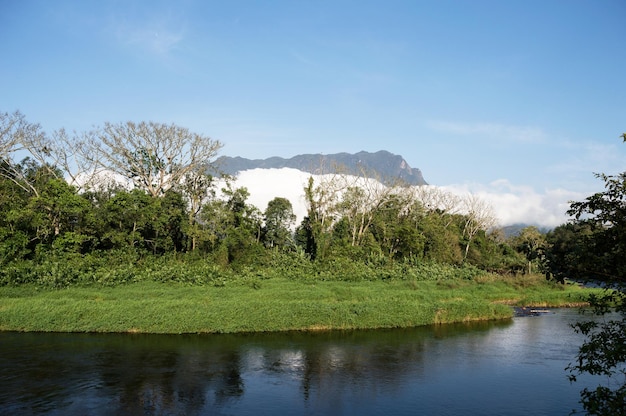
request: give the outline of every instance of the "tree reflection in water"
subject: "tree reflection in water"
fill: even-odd
[[[399,330],[231,335],[182,335],[176,336],[129,334],[42,334],[0,333],[0,413],[115,414],[205,414],[223,411],[254,414],[272,410],[264,406],[275,406],[274,411],[289,403],[283,410],[306,409],[311,412],[333,409],[339,413],[350,413],[345,397],[368,400],[375,396],[391,398],[401,394],[409,383],[426,383],[434,355],[443,353],[438,345],[443,341],[472,334],[462,342],[465,355],[482,349],[489,331],[510,327],[511,322],[484,322],[470,325],[451,325]]]

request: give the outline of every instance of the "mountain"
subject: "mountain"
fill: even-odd
[[[509,225],[501,227],[503,232],[506,238],[514,237],[519,235],[524,228],[531,226],[535,226],[541,234],[546,234],[553,229],[550,227],[540,226],[535,224],[521,223],[518,223]]]
[[[411,168],[403,157],[383,150],[373,153],[362,151],[355,154],[341,153],[325,155],[319,154],[306,154],[298,155],[288,159],[273,157],[266,159],[249,159],[238,157],[223,156],[217,159],[216,164],[221,171],[227,174],[234,175],[242,171],[260,168],[267,169],[291,168],[314,174],[341,173],[356,175],[363,175],[386,181],[395,181],[399,180],[410,185],[423,185],[427,184],[418,168]]]

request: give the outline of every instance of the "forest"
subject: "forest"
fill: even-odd
[[[611,280],[624,275],[626,256],[618,255],[623,243],[623,225],[605,215],[616,215],[609,205],[623,203],[623,177],[600,176],[610,189],[571,206],[573,220],[544,234],[532,225],[507,238],[497,226],[491,206],[472,194],[462,198],[433,187],[407,186],[392,179],[341,174],[340,166],[302,185],[308,211],[306,217],[297,225],[290,200],[277,195],[263,211],[248,203],[248,189],[234,187],[232,178],[220,173],[215,160],[223,144],[179,126],[151,122],[108,124],[86,132],[68,134],[64,129],[48,134],[37,124],[31,123],[20,113],[0,113],[0,284],[34,283],[57,288],[79,283],[123,284],[142,272],[141,266],[199,264],[202,272],[171,274],[154,271],[156,280],[175,279],[209,283],[228,274],[280,262],[280,269],[296,268],[295,273],[309,273],[333,279],[370,280],[402,269],[403,265],[439,264],[459,268],[471,268],[506,275],[539,273],[563,283],[565,278]],[[592,215],[600,210],[607,212],[602,216]]]
[[[248,203],[248,189],[234,187],[232,178],[222,174],[214,162],[223,144],[178,126],[150,122],[109,124],[88,132],[69,134],[62,130],[47,135],[39,125],[28,122],[20,112],[2,114],[0,150],[0,283],[5,284],[35,283],[58,288],[77,283],[126,283],[130,266],[202,261],[205,272],[190,279],[209,283],[215,276],[277,261],[292,266],[297,265],[317,274],[337,268],[334,279],[373,279],[382,266],[392,268],[399,265],[436,264],[475,268],[505,274],[545,272],[545,236],[534,227],[525,228],[519,235],[508,239],[496,226],[491,207],[472,194],[463,199],[432,187],[412,187],[386,178],[370,179],[365,171],[361,177],[334,172],[302,185],[309,213],[300,224],[296,224],[291,202],[278,194],[263,212]]]

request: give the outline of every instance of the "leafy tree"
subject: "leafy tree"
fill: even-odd
[[[257,208],[247,203],[249,193],[246,188],[233,188],[229,183],[226,188],[222,189],[223,199],[217,199],[209,202],[203,206],[200,216],[200,220],[204,228],[204,235],[211,251],[215,253],[220,263],[227,264],[243,260],[247,255],[256,256],[256,249],[259,244],[262,223],[261,214]]]
[[[226,238],[228,231],[233,225],[233,219],[225,200],[215,199],[204,204],[199,215],[199,221],[200,227],[198,235],[198,244],[203,247],[208,251],[215,251],[221,242]]]
[[[306,255],[311,259],[315,259],[317,247],[314,235],[313,228],[313,223],[309,216],[305,216],[300,224],[296,228],[294,235],[294,239],[296,246],[303,250]]]
[[[331,242],[331,232],[334,222],[337,220],[335,210],[341,185],[337,183],[336,177],[332,176],[324,179],[320,185],[314,186],[314,179],[310,176],[304,191],[308,212],[298,232],[304,235],[298,239],[306,242],[306,253],[313,259],[324,258]]]
[[[227,198],[226,205],[232,218],[232,225],[227,231],[227,236],[224,242],[228,252],[228,259],[229,263],[239,262],[244,260],[249,261],[253,261],[258,252],[262,226],[262,216],[259,210],[246,202],[249,195],[248,190],[244,187],[240,188],[223,190]]]
[[[527,273],[532,274],[532,265],[540,259],[545,243],[545,237],[536,226],[530,226],[522,229],[519,234],[512,239],[512,245],[527,258]]]
[[[102,235],[103,248],[132,249],[138,249],[149,250],[149,241],[153,235],[153,227],[157,214],[158,199],[152,197],[142,190],[136,189],[130,191],[121,191],[117,193],[102,206],[102,215],[105,221],[105,228]]]
[[[605,191],[597,193],[589,197],[585,201],[572,203],[568,214],[575,216],[577,221],[583,219],[598,230],[594,235],[593,242],[590,252],[593,256],[593,264],[589,264],[589,277],[617,282],[624,284],[626,280],[626,172],[613,176],[608,176],[603,174],[595,175],[605,181]]]
[[[565,278],[584,280],[588,278],[593,272],[594,258],[593,253],[596,249],[589,249],[595,246],[595,241],[597,241],[596,233],[602,232],[603,227],[596,225],[595,223],[583,220],[579,220],[560,225],[546,234],[545,265],[547,273],[558,281],[564,282]]]
[[[153,230],[154,234],[151,243],[153,253],[178,252],[184,251],[186,247],[186,237],[185,232],[186,228],[187,208],[187,204],[181,193],[173,190],[168,190],[164,196],[157,201],[157,216],[153,225]]]
[[[18,186],[12,181],[0,176],[0,264],[4,264],[14,260],[20,259],[29,254],[30,250],[29,248],[30,236],[29,232],[30,228],[28,221],[24,219],[22,212],[24,207],[28,202],[28,195],[22,188]]]
[[[372,227],[372,233],[380,245],[382,251],[392,258],[400,259],[404,257],[416,257],[422,259],[424,252],[425,239],[420,227],[425,214],[420,203],[415,201],[412,195],[405,193],[395,193],[387,196],[378,208]]]
[[[193,172],[185,176],[179,187],[188,205],[188,210],[187,233],[189,237],[189,245],[188,249],[192,251],[196,250],[199,240],[200,242],[205,234],[200,219],[200,213],[204,204],[216,197],[215,181],[213,176],[205,172]]]
[[[75,232],[79,231],[85,216],[90,211],[90,206],[87,200],[78,195],[74,189],[64,181],[56,178],[48,181],[45,187],[43,187],[39,195],[30,198],[28,205],[25,208],[25,212],[30,213],[31,217],[31,223],[37,230],[37,237],[43,242],[51,242],[63,233],[68,231]]]
[[[587,338],[580,348],[577,362],[570,365],[570,379],[575,381],[577,374],[586,373],[606,376],[608,380],[607,385],[600,385],[594,389],[584,389],[581,393],[581,401],[586,412],[593,415],[626,415],[626,172],[611,176],[602,174],[595,175],[604,181],[605,190],[594,194],[582,201],[571,203],[569,212],[581,226],[580,230],[592,232],[577,241],[583,241],[586,255],[577,258],[588,278],[603,281],[606,289],[603,295],[590,297],[590,301],[597,314],[604,315],[611,311],[616,313],[601,322],[579,322],[573,327]],[[622,136],[626,143],[626,133]]]
[[[292,239],[291,236],[291,228],[295,222],[296,217],[293,212],[293,208],[291,203],[288,199],[280,197],[276,197],[269,202],[264,214],[264,218],[263,239],[267,247],[287,247]]]
[[[453,220],[453,215],[437,210],[434,211],[429,211],[420,224],[425,239],[424,246],[424,258],[430,261],[451,264],[462,264],[463,256],[459,243],[460,232]]]

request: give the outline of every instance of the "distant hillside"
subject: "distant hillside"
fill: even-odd
[[[541,234],[545,234],[552,230],[550,227],[543,227],[532,224],[520,223],[509,225],[502,227],[502,231],[503,231],[506,238],[518,236],[523,229],[530,226],[535,226]]]
[[[314,174],[339,173],[358,175],[364,175],[384,181],[395,181],[399,179],[410,185],[427,185],[419,169],[410,167],[403,157],[386,151],[380,151],[373,153],[362,151],[355,154],[342,153],[326,155],[318,154],[308,154],[298,155],[288,159],[273,157],[266,159],[257,159],[253,160],[244,158],[223,156],[216,161],[220,170],[227,174],[234,175],[241,171],[260,168],[267,169],[291,168]]]

